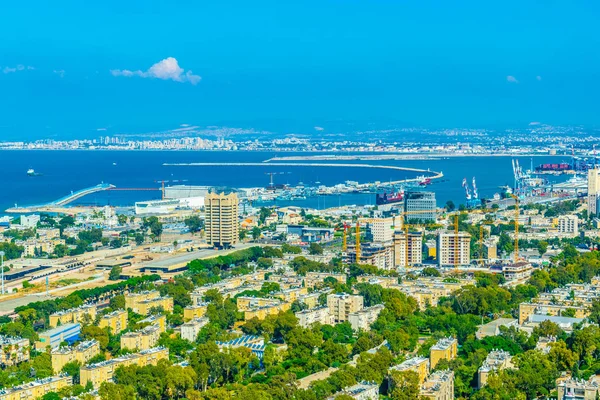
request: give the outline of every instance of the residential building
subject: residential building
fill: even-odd
[[[394,255],[393,246],[373,243],[366,243],[360,246],[360,256],[357,260],[356,253],[356,246],[350,244],[347,248],[347,251],[342,253],[343,262],[348,265],[355,263],[374,265],[379,269],[390,270],[394,270]]]
[[[144,350],[152,348],[156,346],[160,338],[160,332],[161,334],[160,326],[158,324],[147,326],[137,331],[125,333],[120,337],[121,348]]]
[[[530,303],[521,303],[519,306],[519,324],[523,324],[533,315],[556,316],[561,316],[565,311],[569,310],[569,313],[574,311],[574,318],[586,318],[590,313],[589,306],[582,306],[567,304],[556,304],[536,303],[532,302]]]
[[[202,327],[208,324],[209,319],[205,317],[203,318],[193,319],[181,325],[181,338],[189,341],[193,343],[195,342]]]
[[[394,236],[394,264],[396,268],[401,267],[406,267],[408,262],[408,266],[412,266],[421,265],[423,261],[423,232],[405,232],[397,231]],[[408,255],[407,252],[407,242],[408,244]]]
[[[184,308],[184,320],[188,321],[197,318],[202,318],[206,313],[208,304],[203,304],[199,305],[194,305],[188,306]]]
[[[338,323],[348,321],[349,314],[361,310],[363,307],[363,297],[358,295],[350,295],[345,293],[343,294],[331,294],[327,296],[327,304],[333,323]]]
[[[255,318],[261,320],[265,319],[269,315],[276,315],[282,312],[288,311],[291,307],[291,303],[285,302],[279,302],[279,303],[267,305],[262,307],[255,308],[244,311],[244,317],[246,321]]]
[[[594,375],[588,380],[568,378],[560,380],[557,386],[557,400],[596,400],[600,394],[599,381],[598,383],[598,376]]]
[[[316,285],[323,284],[324,279],[330,277],[334,278],[340,283],[346,283],[347,278],[346,274],[337,273],[319,272],[308,272],[304,278],[304,283],[307,288],[311,288]]]
[[[547,354],[550,352],[552,346],[551,345],[552,343],[556,343],[556,337],[552,336],[544,336],[538,338],[535,349]]]
[[[152,315],[142,320],[138,321],[138,325],[142,324],[153,325],[158,325],[159,327],[159,331],[162,333],[166,331],[166,316],[164,315]]]
[[[224,194],[209,193],[205,198],[205,235],[207,243],[212,246],[222,248],[228,248],[236,244],[239,238],[238,209],[238,205],[239,201],[236,193]]]
[[[493,371],[497,371],[508,368],[513,368],[512,359],[511,355],[507,351],[499,350],[494,350],[489,353],[486,359],[483,364],[478,371],[478,389],[486,385],[488,379],[489,373]]]
[[[435,240],[431,239],[426,241],[423,246],[425,255],[428,258],[436,258],[437,251],[437,244]]]
[[[81,327],[79,323],[69,323],[46,331],[39,334],[39,340],[35,344],[36,350],[44,351],[49,346],[51,349],[59,346],[62,341],[71,344],[79,338]]]
[[[438,236],[437,249],[437,260],[439,266],[468,266],[470,263],[470,243],[471,235],[465,232],[458,232],[458,233],[447,231],[445,232],[440,232]]]
[[[126,307],[124,308],[128,309],[131,308],[134,312],[138,312],[137,304],[143,301],[160,297],[160,293],[156,290],[148,291],[132,293],[128,293],[125,297]]]
[[[445,359],[449,361],[453,360],[457,355],[457,339],[450,337],[440,339],[435,345],[431,347],[430,352],[430,363],[431,369],[435,369],[440,360]]]
[[[375,383],[362,382],[352,386],[347,387],[331,396],[326,400],[335,400],[337,397],[342,395],[350,397],[355,400],[377,400],[379,397],[379,385]]]
[[[435,192],[415,191],[405,192],[404,211],[408,213],[405,217],[405,221],[408,223],[415,222],[434,221],[437,219],[436,202]]]
[[[295,313],[295,315],[298,319],[298,323],[301,327],[306,328],[310,327],[313,323],[327,324],[331,324],[331,317],[329,313],[329,308],[325,306],[311,309],[303,310]]]
[[[420,393],[421,398],[423,398],[434,400],[454,400],[454,372],[450,370],[445,370],[443,371],[437,371],[431,374],[427,379],[425,383],[421,386]]]
[[[53,371],[60,372],[65,364],[77,361],[82,365],[95,356],[100,353],[100,346],[98,340],[90,340],[79,343],[76,347],[57,347],[52,350],[51,355]]]
[[[49,318],[50,327],[55,327],[59,325],[63,325],[69,323],[79,323],[84,322],[85,315],[88,315],[91,322],[95,320],[97,313],[97,306],[89,304],[91,305],[85,305],[75,308],[61,311],[51,314]]]
[[[98,326],[101,328],[105,328],[107,327],[111,329],[113,335],[115,335],[127,328],[128,318],[127,311],[123,310],[117,310],[110,313],[103,315],[100,320]]]
[[[390,243],[394,238],[394,233],[396,229],[400,229],[401,221],[399,217],[390,217],[388,218],[373,218],[368,221],[367,230],[367,240],[379,243]]]
[[[422,357],[414,357],[390,368],[390,370],[403,371],[412,371],[417,373],[419,377],[419,383],[423,384],[429,373],[429,359]]]
[[[30,344],[28,339],[17,337],[13,337],[0,335],[0,365],[4,367],[15,365],[30,359],[30,354],[29,350]]]
[[[502,266],[502,273],[506,281],[523,281],[529,279],[533,272],[533,268],[531,264],[525,261],[521,261],[516,263]]]
[[[578,225],[578,215],[564,215],[558,217],[558,232],[560,233],[567,234],[571,236],[576,236],[579,234]]]
[[[598,216],[600,209],[599,205],[600,201],[600,169],[596,168],[588,169],[588,186],[587,190],[588,196],[588,215],[593,216]]]
[[[137,303],[133,310],[135,312],[142,315],[149,315],[154,311],[160,309],[171,312],[174,306],[173,298],[166,296],[164,297],[158,297],[141,301]]]
[[[164,347],[157,347],[133,354],[129,354],[103,362],[80,367],[80,379],[81,385],[85,386],[89,382],[93,383],[94,388],[98,388],[102,383],[111,380],[116,369],[120,366],[136,365],[141,366],[150,365],[156,365],[160,359],[168,359],[169,355],[168,349]]]
[[[370,325],[374,323],[380,313],[384,308],[383,304],[380,304],[365,308],[348,314],[348,322],[352,325],[353,330],[357,331],[361,330],[366,331],[370,330]]]
[[[66,374],[59,375],[37,380],[10,388],[0,389],[0,400],[14,400],[37,399],[50,392],[57,392],[64,387],[71,386],[73,383],[72,377]]]
[[[257,308],[273,305],[279,304],[281,302],[279,299],[271,298],[263,298],[247,296],[239,296],[236,300],[237,307],[239,311],[245,311]]]

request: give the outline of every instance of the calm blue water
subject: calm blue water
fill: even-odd
[[[269,182],[268,172],[276,172],[275,183],[280,183],[313,185],[318,181],[328,186],[350,180],[361,182],[384,181],[416,177],[416,173],[388,170],[352,168],[308,167],[291,167],[271,165],[252,167],[227,166],[219,167],[164,167],[163,163],[220,162],[261,162],[274,156],[293,155],[293,153],[253,152],[147,151],[0,151],[2,189],[0,193],[0,211],[18,204],[22,206],[44,203],[55,200],[77,190],[103,183],[109,183],[121,188],[160,188],[159,180],[177,180],[186,181],[177,184],[234,187],[247,187],[266,186]],[[365,163],[403,166],[444,172],[446,180],[432,184],[428,189],[436,192],[439,206],[451,199],[457,204],[464,203],[464,192],[461,186],[462,179],[476,177],[481,197],[488,198],[498,191],[498,186],[513,183],[511,157],[461,157],[452,159],[405,161],[341,161],[345,163]],[[137,201],[160,198],[160,191],[115,191],[99,193],[82,198],[77,204],[88,204],[125,206]],[[373,195],[356,195],[330,196],[291,202],[298,205],[319,208],[332,207],[341,204],[374,204]],[[534,157],[534,165],[544,162],[558,162],[566,160],[564,156],[549,157]],[[28,177],[25,172],[31,167],[43,176]],[[525,167],[530,165],[530,158],[523,157],[518,160]]]

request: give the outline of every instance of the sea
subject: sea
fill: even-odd
[[[258,166],[163,166],[164,163],[259,163],[274,157],[320,155],[324,153],[301,153],[262,151],[129,151],[69,150],[61,151],[39,150],[2,150],[0,154],[0,211],[12,207],[44,204],[56,200],[76,191],[103,183],[113,184],[118,188],[145,189],[141,190],[100,192],[86,196],[72,203],[82,205],[110,205],[120,207],[132,206],[134,202],[161,198],[160,181],[166,181],[165,185],[197,185],[224,188],[267,187],[272,176],[275,184],[315,186],[322,185],[332,186],[349,180],[361,183],[414,178],[422,173],[395,170],[347,167],[282,166],[273,162]],[[470,185],[474,176],[481,198],[491,198],[504,185],[512,186],[514,181],[511,160],[518,159],[524,170],[541,163],[570,161],[565,156],[510,157],[506,156],[465,156],[423,160],[381,160],[375,161],[353,160],[342,160],[338,163],[377,164],[398,166],[444,172],[444,178],[431,184],[427,189],[435,192],[438,204],[442,206],[450,199],[456,204],[465,203],[465,193],[461,184],[465,177]],[[299,200],[279,201],[278,205],[294,205],[320,209],[352,204],[361,205],[375,203],[375,194],[345,194],[343,195],[317,196]],[[545,176],[554,182],[565,181],[568,177]],[[35,169],[36,176],[27,176],[28,169]]]

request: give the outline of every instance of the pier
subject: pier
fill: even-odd
[[[30,213],[38,211],[50,211],[54,209],[59,209],[69,204],[78,199],[93,193],[115,189],[114,185],[103,183],[92,187],[79,190],[74,192],[57,200],[45,204],[22,207],[18,207],[10,208],[5,211],[8,213]]]
[[[426,177],[431,180],[439,179],[444,176],[442,172],[439,172],[414,168],[394,166],[384,165],[362,164],[346,163],[293,163],[287,162],[283,163],[279,162],[273,163],[266,162],[254,163],[244,163],[228,162],[226,163],[164,163],[163,166],[186,166],[191,167],[214,166],[248,166],[269,167],[278,166],[301,167],[331,167],[354,168],[369,168],[380,169],[415,172],[425,174],[432,175]],[[418,178],[412,178],[394,181],[386,181],[386,184],[399,184],[418,181]],[[372,183],[358,185],[361,187],[368,187],[374,185]]]

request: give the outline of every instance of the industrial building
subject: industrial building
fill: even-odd
[[[205,235],[207,243],[212,246],[220,248],[228,248],[237,244],[239,238],[238,209],[238,205],[239,201],[236,193],[224,194],[209,193],[205,199]]]
[[[46,331],[39,334],[39,340],[35,343],[35,347],[37,350],[44,351],[47,347],[54,348],[59,346],[61,342],[66,342],[70,344],[78,340],[81,330],[81,325],[78,323],[69,323]]]

